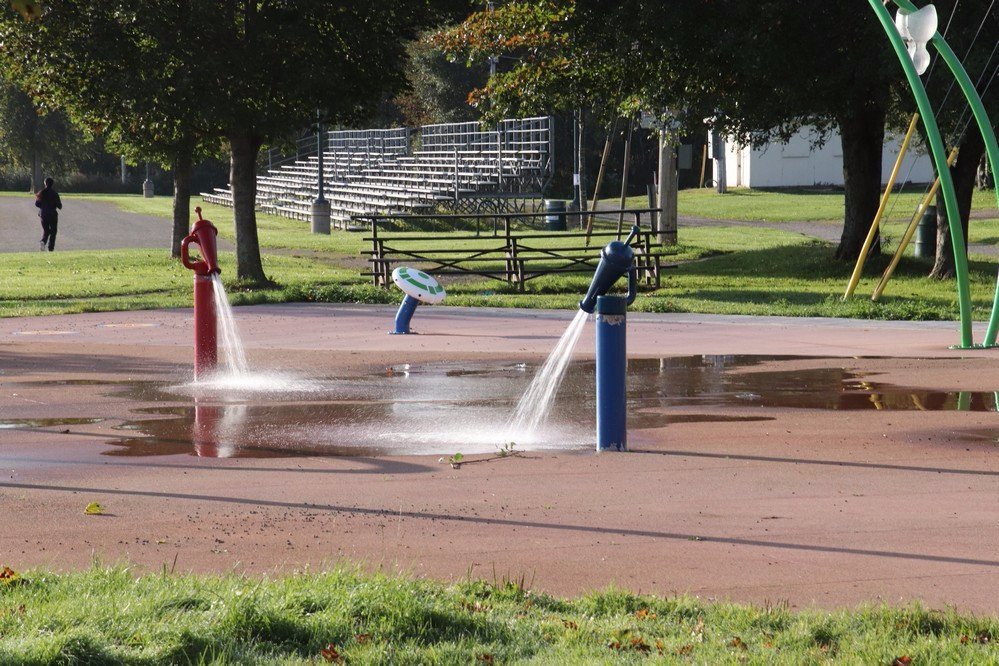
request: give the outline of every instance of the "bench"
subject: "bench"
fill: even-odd
[[[588,236],[583,232],[542,232],[511,230],[511,218],[542,217],[546,213],[518,213],[520,214],[360,216],[353,218],[357,222],[368,222],[371,234],[363,239],[371,244],[371,249],[362,253],[368,257],[369,269],[361,274],[371,277],[375,285],[387,288],[392,284],[391,275],[394,266],[411,264],[430,274],[440,276],[476,276],[508,282],[522,289],[528,281],[545,275],[565,273],[593,273],[599,261],[601,249],[607,242],[627,236],[627,230],[620,236],[613,230],[595,231]],[[503,216],[503,225],[492,235],[461,233],[434,235],[392,233],[379,228],[379,223],[391,220],[420,220],[458,218],[464,219],[477,218],[491,220]],[[660,287],[662,268],[672,266],[663,263],[663,258],[669,256],[656,241],[656,233],[647,227],[639,230],[631,244],[635,252],[635,264],[640,282],[647,286]],[[627,213],[649,213],[650,209],[643,209]],[[450,247],[444,247],[441,241],[446,241]]]

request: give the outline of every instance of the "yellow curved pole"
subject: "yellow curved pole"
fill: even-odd
[[[866,258],[877,232],[904,158],[917,124],[920,115],[916,112],[913,116],[907,131],[878,209],[860,253],[858,259],[843,296],[841,300],[845,301],[852,296],[860,279]]]
[[[919,221],[935,197],[940,185],[940,178],[937,177],[915,213],[908,226],[891,261],[882,276],[871,297],[871,301],[878,301],[901,258],[917,227]],[[947,160],[948,166],[952,166],[958,154],[958,149],[956,146],[951,152]]]

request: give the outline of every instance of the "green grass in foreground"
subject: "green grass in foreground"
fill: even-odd
[[[168,252],[142,249],[130,249],[99,252],[75,251],[48,253],[4,253],[0,268],[0,316],[16,316],[148,309],[170,307],[192,307],[192,273],[170,258]],[[282,286],[276,289],[245,291],[229,277],[224,281],[232,304],[316,300],[310,290],[323,289],[327,299],[351,302],[388,302],[396,300],[393,294],[374,288],[359,277],[356,272],[339,268],[309,257],[264,254],[262,259],[266,273]],[[235,260],[233,252],[224,252],[218,257],[224,276],[233,276]]]
[[[214,663],[307,664],[327,663],[408,664],[542,663],[547,664],[624,664],[648,661],[712,664],[747,663],[954,664],[995,664],[999,621],[913,606],[899,609],[882,606],[830,612],[812,610],[794,613],[782,605],[758,607],[706,602],[688,597],[660,598],[610,590],[567,601],[526,591],[518,583],[469,581],[453,585],[361,574],[343,570],[275,578],[162,575],[133,576],[126,568],[94,568],[66,575],[35,571],[11,582],[0,581],[0,664],[191,664]]]

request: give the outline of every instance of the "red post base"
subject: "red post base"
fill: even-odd
[[[195,350],[194,373],[196,381],[215,371],[218,362],[217,339],[217,315],[215,306],[212,276],[195,274],[194,279],[194,316]]]

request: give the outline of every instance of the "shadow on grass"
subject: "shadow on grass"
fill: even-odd
[[[741,278],[774,278],[794,280],[843,280],[844,286],[852,271],[855,262],[838,260],[833,257],[833,249],[829,244],[819,241],[813,241],[771,248],[741,251],[710,257],[700,261],[681,264],[674,270],[677,277],[692,276],[708,277],[723,276],[737,276]],[[904,257],[894,273],[895,277],[923,278],[927,276],[932,266],[931,261]],[[864,274],[867,277],[880,275],[891,260],[891,254],[881,254],[872,257],[865,263]],[[985,275],[992,279],[994,268],[988,261],[971,260],[969,264],[969,272]]]

